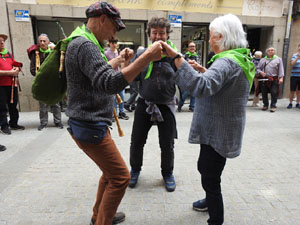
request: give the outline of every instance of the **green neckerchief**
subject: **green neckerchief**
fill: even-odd
[[[278,57],[277,55],[273,55],[273,57],[272,58],[268,58],[267,56],[263,57],[268,60],[272,60]]]
[[[188,55],[189,58],[192,56],[198,57],[198,54],[196,52],[192,53],[189,51],[188,52],[187,50],[186,55]]]
[[[4,55],[8,54],[8,49],[7,51],[4,47],[0,53],[2,58],[4,58],[2,59],[6,61]]]
[[[45,50],[41,48],[39,48],[39,51],[45,54],[49,54],[51,52],[51,48],[50,50],[49,46],[47,50]]]
[[[75,37],[81,36],[84,37],[94,43],[99,49],[101,53],[102,58],[108,63],[108,61],[106,57],[105,58],[104,50],[100,44],[99,43],[94,34],[83,24],[81,27],[77,27],[67,39],[70,42]]]
[[[229,58],[233,60],[240,66],[249,82],[250,89],[249,90],[250,92],[255,74],[255,67],[253,63],[251,62],[250,51],[249,49],[243,48],[236,48],[238,49],[234,49],[221,52],[213,56],[211,60],[207,63],[213,63],[216,59],[221,58]]]
[[[148,79],[150,76],[152,72],[153,66],[153,62],[152,60],[149,64],[148,70],[146,75],[144,79]],[[178,51],[176,47],[171,41],[167,40],[166,43],[171,46],[171,48],[175,50],[176,51]],[[162,59],[166,57],[166,55],[162,55],[161,59],[162,57]],[[150,46],[153,44],[148,45]]]

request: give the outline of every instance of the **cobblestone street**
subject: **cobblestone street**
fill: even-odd
[[[95,198],[100,171],[95,165],[75,144],[66,130],[67,116],[63,117],[65,128],[61,130],[54,127],[51,114],[49,117],[49,124],[47,128],[41,131],[36,130],[39,124],[38,112],[21,112],[19,124],[26,127],[26,131],[12,131],[12,135],[6,135],[0,134],[0,144],[5,145],[8,149],[0,154],[0,225],[88,225],[92,214],[92,208]],[[271,224],[282,225],[300,225],[300,110],[295,108],[287,109],[288,99],[283,99],[278,101],[278,110],[274,113],[261,111],[260,108],[247,107],[247,123],[244,137],[242,153],[238,158],[228,160],[222,176],[222,184],[225,212],[225,225],[242,225],[246,224],[253,225]],[[185,104],[183,112],[177,114],[178,140],[175,141],[175,165],[174,174],[177,184],[176,191],[171,193],[165,191],[160,173],[160,149],[158,143],[157,130],[155,126],[150,131],[144,154],[144,165],[137,187],[133,189],[128,188],[119,210],[126,213],[126,220],[122,225],[188,225],[205,224],[209,214],[192,211],[192,202],[204,197],[199,174],[197,170],[197,161],[200,147],[187,142],[192,115]],[[118,137],[116,125],[113,125],[112,135],[127,164],[129,165],[129,155],[130,137],[133,118],[133,113],[129,113],[129,121],[120,121],[126,137]]]

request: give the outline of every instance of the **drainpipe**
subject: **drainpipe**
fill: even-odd
[[[289,47],[290,41],[290,34],[292,23],[292,13],[294,0],[290,0],[289,3],[289,9],[287,19],[286,28],[285,39],[284,37],[283,53],[282,57],[284,68],[284,72],[285,76],[283,82],[283,83],[281,86],[281,90],[283,89],[285,82],[288,58]],[[280,98],[281,97],[283,96],[283,92],[282,90],[280,94]]]

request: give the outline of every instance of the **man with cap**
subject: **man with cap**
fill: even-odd
[[[155,43],[138,59],[133,63],[128,65],[133,53],[131,49],[125,49],[120,52],[120,56],[113,59],[108,63],[107,59],[104,54],[103,44],[104,40],[116,39],[116,32],[126,28],[120,17],[119,11],[109,3],[105,2],[96,2],[86,9],[86,15],[88,20],[86,25],[76,28],[70,36],[72,40],[67,49],[66,53],[65,62],[68,88],[68,105],[66,113],[69,118],[68,122],[69,126],[68,130],[76,143],[96,164],[103,173],[99,181],[95,205],[94,204],[92,219],[90,224],[95,225],[109,225],[121,222],[126,218],[124,213],[116,213],[118,207],[125,193],[130,177],[128,169],[112,138],[108,127],[112,125],[113,105],[113,96],[125,88],[150,61],[160,60],[162,53],[162,48],[160,43]],[[127,66],[118,71],[113,70],[117,67],[123,62]]]
[[[19,113],[17,108],[18,100],[18,81],[17,77],[20,71],[19,67],[14,66],[17,64],[12,55],[12,54],[5,49],[5,41],[7,40],[8,36],[4,34],[0,34],[0,124],[2,133],[9,135],[11,134],[11,129],[16,130],[22,130],[26,129],[22,126],[18,125]],[[10,119],[8,123],[7,117],[7,113],[9,113]]]

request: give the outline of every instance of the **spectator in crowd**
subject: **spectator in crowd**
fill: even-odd
[[[105,55],[109,62],[111,59],[116,58],[119,56],[118,47],[118,40],[109,40],[109,50],[108,48],[105,52]],[[119,113],[118,118],[126,120],[130,119],[129,118],[124,111],[124,97],[125,91],[124,89],[118,93],[122,100],[122,103],[119,104]],[[118,112],[118,104],[116,98],[114,100],[114,105],[116,112],[117,114]],[[120,71],[120,67],[115,68],[116,72]]]
[[[181,112],[181,110],[187,97],[190,95],[190,99],[189,110],[193,112],[194,110],[195,101],[195,97],[191,96],[188,92],[180,89],[180,87],[179,86],[180,92],[180,102],[179,100],[177,111],[180,112]],[[188,51],[186,52],[184,57],[186,61],[193,60],[200,64],[200,59],[196,51],[196,45],[194,42],[190,42],[188,45]]]
[[[268,81],[261,81],[260,84],[260,89],[262,93],[263,102],[263,106],[262,110],[264,111],[268,110],[269,106],[268,94],[270,91],[271,95],[271,101],[270,108],[271,106],[270,112],[275,112],[277,107],[276,108],[277,98],[278,97],[280,90],[280,85],[283,81],[284,73],[283,63],[281,58],[276,55],[275,54],[275,48],[271,47],[269,47],[266,52],[266,56],[260,60],[260,61],[257,67],[257,74],[258,74],[263,78],[268,79]]]
[[[41,34],[38,38],[38,45],[35,49],[35,47],[30,47],[29,53],[29,57],[31,61],[30,66],[30,71],[33,76],[35,76],[40,67],[46,58],[50,53],[51,52],[51,48],[49,46],[50,41],[47,34]],[[40,124],[38,128],[39,131],[43,129],[47,126],[48,122],[48,108],[50,107],[53,114],[53,118],[55,126],[56,127],[60,129],[63,129],[63,125],[61,121],[61,109],[60,104],[59,102],[55,104],[50,106],[42,102],[39,102],[39,112]]]
[[[254,92],[253,102],[252,106],[254,107],[258,107],[259,105],[259,82],[257,77],[255,77],[254,80],[255,91]],[[262,52],[260,51],[256,51],[254,54],[253,60],[252,61],[254,64],[257,69],[257,67],[258,66],[260,59],[261,61],[262,56]]]
[[[286,107],[289,109],[293,107],[292,102],[296,91],[296,103],[295,107],[299,109],[300,109],[300,103],[299,105],[300,97],[300,90],[299,92],[300,86],[300,45],[299,43],[297,53],[293,54],[291,61],[292,69],[290,79],[290,93],[289,98],[290,102],[288,106]]]
[[[8,36],[4,34],[0,34],[0,121],[1,131],[3,134],[10,135],[12,130],[24,130],[26,127],[18,125],[19,116],[19,112],[17,108],[18,100],[18,76],[20,69],[19,67],[16,67],[17,62],[14,59],[12,55],[5,47],[5,41],[7,40]],[[7,116],[8,112],[10,119],[8,123]]]

